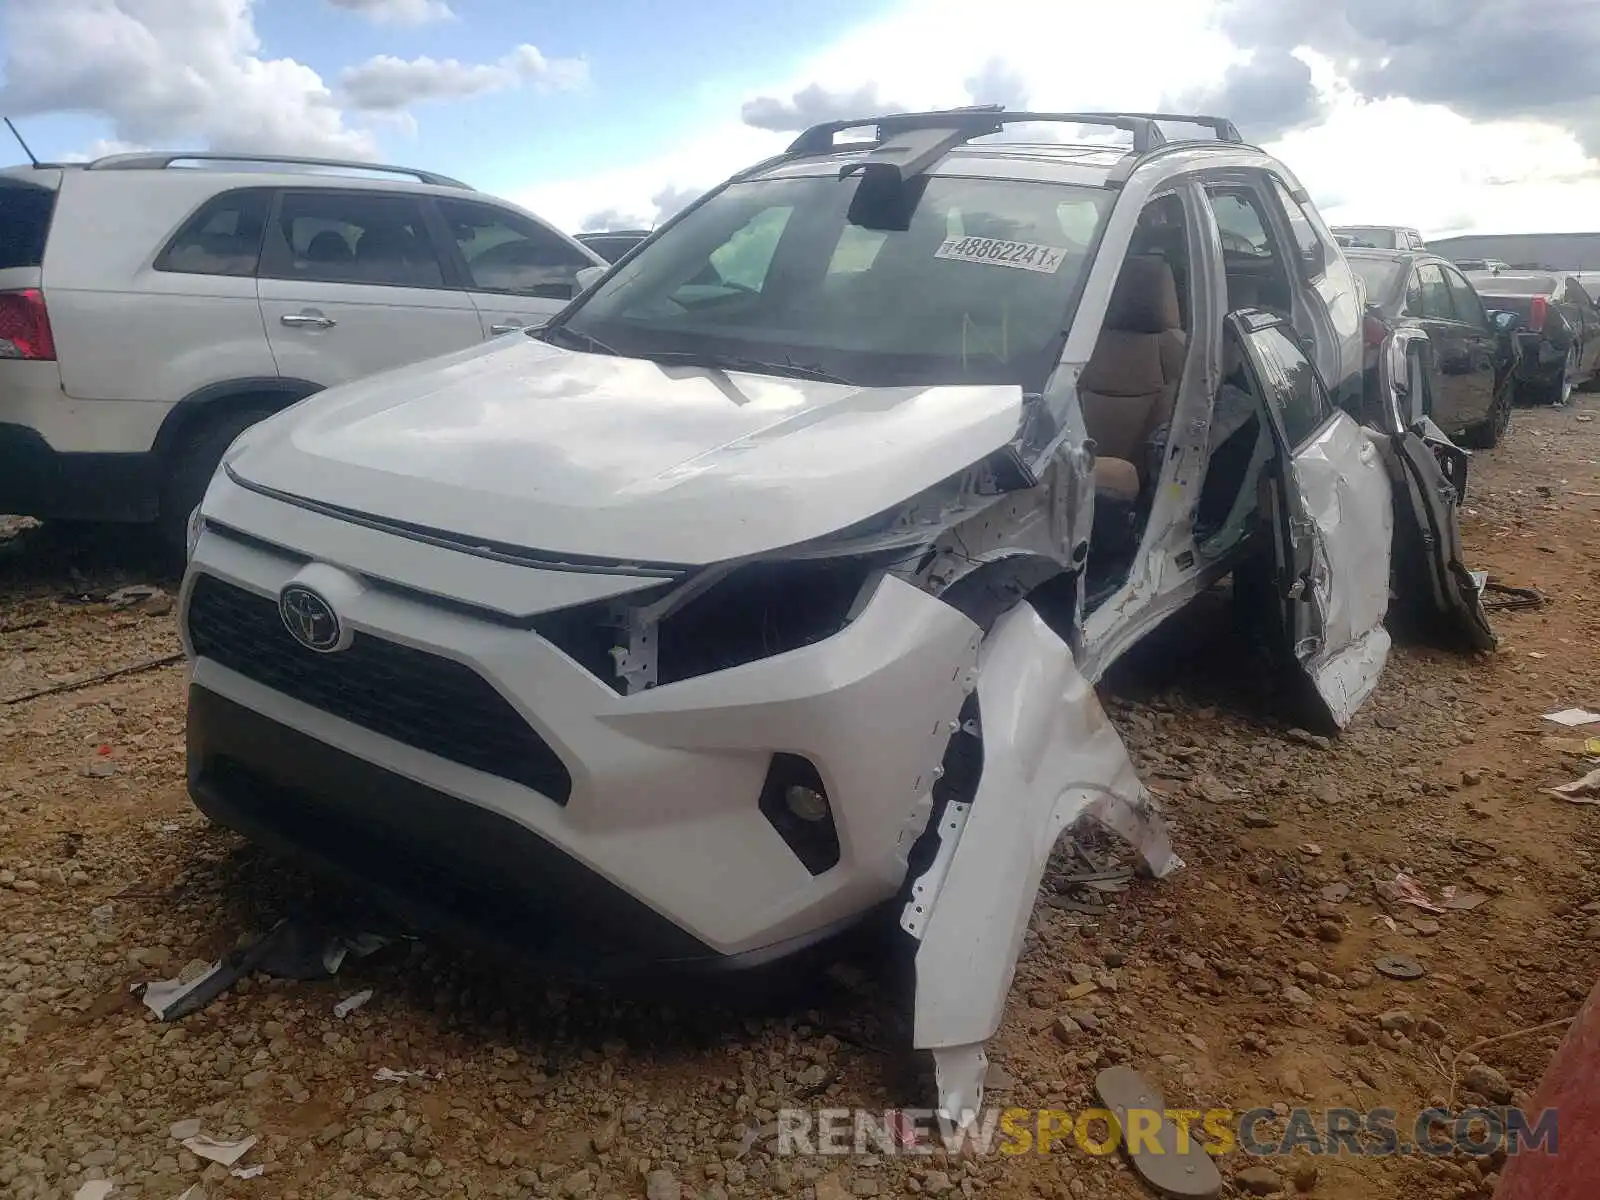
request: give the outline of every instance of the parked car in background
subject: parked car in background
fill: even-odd
[[[0,170],[0,512],[45,518],[155,523],[166,543],[181,554],[187,521],[225,448],[244,427],[318,390],[543,322],[573,298],[580,269],[605,266],[600,257],[530,213],[431,172],[331,160],[153,152],[111,156],[83,164],[26,166]]]
[[[1341,239],[1341,245],[1359,248],[1414,250],[1425,250],[1426,246],[1420,234],[1415,229],[1407,227],[1368,225],[1343,225],[1332,227],[1332,234]]]
[[[1345,258],[1365,283],[1368,304],[1365,329],[1367,403],[1375,403],[1379,385],[1378,358],[1394,329],[1415,328],[1427,334],[1423,410],[1448,436],[1473,449],[1496,446],[1508,426],[1513,405],[1516,349],[1506,321],[1486,306],[1466,276],[1444,258],[1421,251],[1346,248]]]
[[[1457,268],[1464,271],[1494,272],[1511,269],[1510,264],[1496,259],[1467,259],[1452,259]]]
[[[1363,429],[1335,400],[1362,380],[1360,286],[1295,176],[1216,117],[1214,139],[1168,142],[1152,114],[1010,114],[997,107],[831,121],[700,197],[544,328],[339,388],[249,430],[232,446],[201,507],[180,606],[192,669],[187,730],[190,794],[217,821],[359,882],[424,922],[483,921],[542,951],[619,964],[736,969],[788,959],[869,918],[882,918],[915,968],[914,1045],[933,1053],[942,1111],[962,1121],[982,1107],[986,1041],[996,1032],[1051,848],[1065,829],[1093,820],[1122,834],[1154,875],[1178,868],[1159,813],[1091,685],[1132,646],[1229,573],[1317,725],[1343,726],[1375,686],[1390,648],[1391,589],[1428,611],[1431,632],[1480,649],[1494,645],[1456,536],[1455,495],[1395,402]],[[1045,122],[1122,131],[1132,146],[990,141],[992,135]]]
[[[1568,274],[1526,271],[1503,271],[1497,273],[1469,272],[1469,277],[1487,305],[1516,313],[1523,319],[1518,334],[1520,349],[1516,370],[1519,398],[1531,403],[1566,404],[1573,389],[1592,379],[1600,365],[1600,308],[1574,277]]]
[[[609,263],[613,263],[650,236],[650,230],[615,230],[613,231],[583,232],[575,235],[576,240],[583,244]]]

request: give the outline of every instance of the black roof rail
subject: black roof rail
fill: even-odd
[[[453,178],[425,170],[352,160],[282,155],[193,151],[173,152],[146,152],[142,151],[104,156],[86,164],[88,170],[165,170],[176,162],[196,161],[229,163],[283,164],[293,167],[326,167],[407,176],[427,185],[475,191],[467,184]]]
[[[1102,116],[1111,115],[1139,118],[1155,123],[1166,122],[1188,124],[1211,130],[1217,141],[1243,144],[1244,140],[1238,128],[1230,119],[1211,115],[1155,112],[1097,114]]]
[[[788,156],[820,155],[836,151],[834,136],[841,131],[875,126],[875,143],[880,145],[903,133],[928,130],[944,130],[963,135],[961,141],[1000,132],[1008,125],[1048,123],[1106,126],[1131,133],[1134,154],[1144,154],[1167,143],[1155,121],[1145,114],[1008,111],[1000,104],[912,113],[896,113],[826,122],[809,127],[792,142],[787,151]]]

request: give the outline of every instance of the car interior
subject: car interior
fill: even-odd
[[[1184,232],[1181,203],[1171,196],[1155,199],[1141,215],[1140,229],[1121,268],[1096,346],[1079,380],[1079,397],[1088,436],[1095,442],[1095,524],[1090,548],[1085,603],[1092,608],[1125,582],[1140,546],[1158,482],[1190,337],[1188,293],[1191,260]]]

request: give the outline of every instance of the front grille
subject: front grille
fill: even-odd
[[[527,786],[563,805],[570,796],[572,778],[557,755],[489,682],[463,663],[360,632],[346,651],[323,655],[303,648],[284,627],[275,601],[204,574],[195,581],[186,618],[195,653],[276,691],[359,726],[440,757]]]

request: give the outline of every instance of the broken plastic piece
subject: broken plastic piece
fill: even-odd
[[[1070,649],[1026,602],[999,617],[981,648],[978,686],[983,746],[983,771],[961,828],[940,827],[942,843],[933,864],[915,884],[901,924],[921,940],[916,957],[915,1046],[934,1053],[941,1110],[947,1119],[965,1124],[981,1108],[986,1064],[982,1046],[997,1028],[1047,861],[1061,833],[1089,817],[1129,841],[1150,873],[1161,878],[1181,866],[1153,801],[1140,782],[1120,738],[1075,663]]]
[[[1593,712],[1578,708],[1571,708],[1546,714],[1542,718],[1567,727],[1576,727],[1593,723],[1600,722],[1600,713]]]
[[[265,1172],[265,1165],[257,1164],[249,1167],[241,1168],[237,1167],[232,1169],[230,1174],[235,1177],[244,1180],[256,1178]]]
[[[371,999],[374,993],[372,989],[364,989],[349,996],[335,1005],[333,1011],[337,1018],[344,1019],[363,1006]]]
[[[201,1134],[185,1139],[182,1146],[198,1157],[219,1163],[226,1167],[233,1167],[258,1141],[256,1134],[234,1141],[226,1141]]]
[[[1579,779],[1547,789],[1548,794],[1575,804],[1600,805],[1600,768]]]
[[[1101,1071],[1096,1077],[1095,1089],[1104,1107],[1114,1115],[1119,1142],[1139,1176],[1162,1196],[1191,1200],[1210,1200],[1220,1194],[1224,1182],[1213,1160],[1199,1140],[1184,1133],[1165,1115],[1168,1110],[1159,1089],[1129,1066],[1116,1066]],[[1145,1125],[1153,1115],[1158,1123],[1152,1132]],[[1130,1126],[1136,1126],[1144,1136],[1130,1135]],[[1130,1121],[1130,1113],[1139,1114]]]

